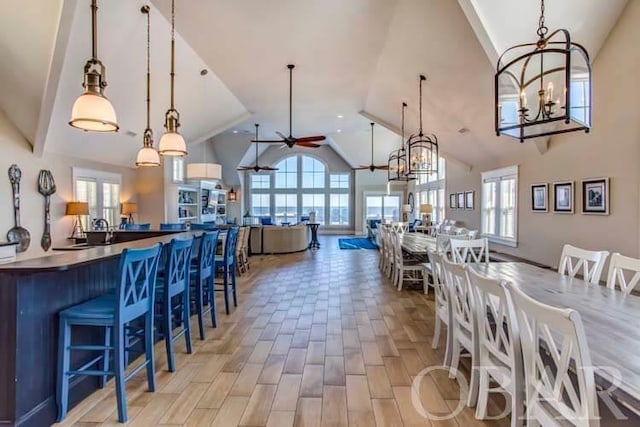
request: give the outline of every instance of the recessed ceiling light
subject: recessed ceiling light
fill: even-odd
[[[207,69],[203,69],[200,71],[200,75],[203,76],[204,76],[208,74],[208,70]]]
[[[343,131],[341,129],[337,129],[337,133],[341,133]]]
[[[233,133],[236,134],[238,133],[238,130],[234,130]]]
[[[345,117],[342,115],[337,115],[337,118],[341,119]]]

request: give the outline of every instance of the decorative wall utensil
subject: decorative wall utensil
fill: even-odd
[[[14,213],[14,227],[7,232],[7,238],[9,241],[18,243],[16,250],[18,252],[23,252],[27,250],[29,246],[31,238],[29,231],[20,225],[20,200],[19,187],[22,174],[21,169],[16,165],[14,164],[10,166],[8,171],[9,179],[12,186]]]
[[[53,175],[49,170],[41,170],[38,179],[38,192],[43,195],[45,199],[45,205],[44,228],[43,234],[41,238],[41,246],[44,251],[48,251],[51,246],[50,221],[51,220],[50,213],[50,196],[56,192],[56,187]]]

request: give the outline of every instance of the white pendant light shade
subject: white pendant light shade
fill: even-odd
[[[181,134],[174,132],[166,132],[162,137],[159,143],[159,153],[164,156],[184,156],[187,154],[186,145],[185,141]]]
[[[160,158],[158,152],[154,149],[150,147],[142,147],[137,154],[136,165],[137,166],[149,167],[160,166]]]
[[[72,126],[86,131],[103,132],[114,132],[118,130],[117,120],[115,110],[111,103],[106,97],[94,94],[89,92],[84,92],[74,103],[71,114],[71,119],[69,123]]]
[[[188,180],[222,180],[222,170],[220,164],[210,163],[191,163],[187,164],[187,168],[186,175]]]

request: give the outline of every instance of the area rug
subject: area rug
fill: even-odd
[[[353,249],[371,249],[376,250],[378,249],[377,245],[370,240],[366,238],[339,238],[339,245],[340,249],[350,250]]]

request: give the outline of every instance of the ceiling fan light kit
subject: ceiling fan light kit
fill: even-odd
[[[536,42],[516,45],[506,50],[500,57],[497,63],[495,78],[495,129],[498,136],[503,134],[519,139],[521,143],[526,139],[541,137],[576,131],[590,132],[592,107],[591,96],[591,69],[589,55],[584,47],[571,41],[570,33],[563,28],[548,34],[549,30],[545,24],[545,1],[541,0],[541,13],[537,32],[538,38]]]
[[[69,124],[71,126],[86,131],[99,132],[117,132],[119,128],[117,123],[117,119],[114,107],[104,94],[104,89],[107,85],[106,78],[106,69],[102,62],[98,59],[97,38],[97,0],[91,0],[92,57],[86,62],[84,69],[84,83],[83,81],[84,92],[77,98],[72,108]]]
[[[423,131],[422,99],[423,89],[423,84],[426,80],[425,75],[419,75],[419,127],[418,132],[410,137],[407,142],[408,173],[414,176],[419,175],[434,174],[438,174],[438,162],[439,150],[437,137],[434,135],[425,135]]]

